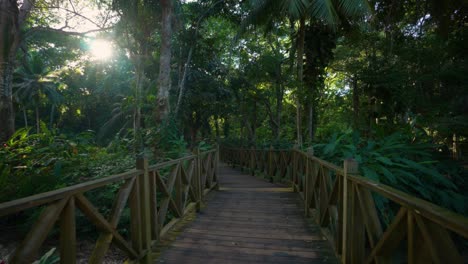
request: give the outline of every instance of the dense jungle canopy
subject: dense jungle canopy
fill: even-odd
[[[176,158],[196,148],[207,149],[217,142],[234,146],[280,148],[313,146],[317,156],[338,163],[349,156],[357,159],[363,175],[463,213],[467,214],[468,177],[467,172],[468,103],[467,2],[462,0],[246,0],[201,0],[197,1],[171,0],[87,0],[0,0],[0,179],[0,202],[120,172],[134,166],[134,156],[144,154],[155,160]]]

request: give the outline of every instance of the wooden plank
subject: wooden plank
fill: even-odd
[[[138,254],[125,240],[105,219],[98,211],[89,201],[88,199],[81,194],[75,195],[76,201],[76,205],[91,222],[100,230],[104,232],[108,232],[112,234],[114,238],[113,242],[120,248],[127,253],[130,257],[134,258],[138,258]]]
[[[311,195],[313,194],[312,185],[312,181],[313,181],[312,177],[312,173],[313,169],[310,163],[311,162],[306,161],[306,172],[304,176],[304,187],[303,191],[304,195],[303,194],[304,208],[304,213],[305,217],[309,217],[309,208],[311,207],[310,203],[311,199]]]
[[[149,252],[146,254],[140,254],[139,259],[140,257],[139,263],[143,264],[151,264],[152,262],[151,254],[148,253],[151,252],[151,234],[152,230],[151,225],[151,219],[150,192],[150,183],[148,167],[148,158],[137,158],[136,164],[136,168],[143,171],[142,175],[137,176],[137,180],[139,183],[140,188],[139,192],[140,210],[140,219],[141,227],[140,231],[142,232],[141,236],[142,246],[143,251]]]
[[[328,200],[327,205],[328,205],[322,215],[321,214],[320,225],[323,227],[327,227],[330,223],[330,207],[334,205],[335,207],[337,204],[338,200],[339,184],[340,182],[338,177],[337,176],[334,182],[329,196],[327,200]]]
[[[70,198],[63,210],[62,210],[60,218],[60,263],[65,264],[71,264],[76,263],[76,229],[75,210],[75,206],[74,197],[70,197]]]
[[[150,171],[155,171],[178,164],[184,161],[193,159],[197,156],[195,155],[191,155],[177,159],[164,162],[161,162],[154,165],[149,166],[148,169]],[[209,153],[213,151],[205,151],[207,152],[203,152],[203,154]]]
[[[350,259],[350,263],[359,264],[364,263],[365,245],[365,230],[364,221],[362,213],[362,209],[359,202],[357,195],[357,188],[360,188],[353,184],[351,185],[352,195],[351,208],[352,216],[350,228],[349,246],[351,250]]]
[[[107,185],[134,177],[140,173],[138,170],[130,170],[130,171],[123,173],[87,182],[71,186],[48,192],[42,193],[11,201],[0,204],[0,217],[22,211],[31,208],[54,202],[55,201],[63,199],[67,199],[72,196],[76,194],[99,188]]]
[[[353,191],[348,191],[349,187],[349,174],[358,173],[358,165],[356,161],[352,159],[347,159],[344,161],[343,194],[343,212],[342,239],[343,243],[342,244],[342,263],[346,264],[349,260],[350,255],[348,251],[349,241],[350,237],[348,235],[348,226],[350,225],[350,221],[352,217],[350,211],[351,211],[348,205],[348,201],[352,200]]]
[[[197,211],[200,211],[203,199],[203,192],[201,176],[201,158],[199,148],[195,148],[196,160],[195,162],[196,164],[195,173],[195,184],[194,182],[196,189],[195,187],[197,198],[196,200],[197,204]]]
[[[433,223],[423,218],[415,212],[414,217],[424,239],[427,244],[434,263],[463,263],[463,259],[461,257],[448,232],[440,226]]]
[[[136,178],[132,178],[122,185],[113,204],[109,218],[109,224],[114,228],[116,228],[120,219],[122,213],[124,209]],[[94,248],[88,261],[90,263],[102,263],[105,256],[109,248],[113,238],[113,234],[109,232],[104,232],[100,234],[97,240]]]
[[[224,167],[221,170],[220,183],[227,188],[210,196],[205,209],[180,235],[168,250],[163,252],[159,261],[166,264],[175,263],[197,263],[199,257],[204,256],[204,263],[220,263],[218,257],[222,255],[227,263],[249,263],[253,260],[263,263],[277,262],[286,263],[302,263],[313,261],[332,263],[338,263],[332,249],[321,233],[318,226],[309,226],[302,214],[302,210],[297,205],[297,195],[291,192],[277,192],[272,184],[245,174],[241,175]],[[235,190],[245,184],[251,185],[249,189]],[[238,256],[244,256],[240,259],[233,260]],[[213,259],[209,258],[212,254],[216,254]]]
[[[156,181],[158,186],[163,192],[166,197],[162,200],[159,215],[159,223],[162,224],[164,223],[166,214],[167,212],[167,207],[170,206],[171,210],[173,210],[177,217],[181,217],[182,216],[182,212],[180,212],[178,207],[172,197],[172,193],[175,183],[178,171],[178,166],[175,166],[172,170],[170,176],[168,180],[168,184],[166,185],[163,180],[159,173],[157,173]]]
[[[319,200],[320,209],[319,211],[318,224],[321,224],[321,220],[328,210],[329,205],[330,207],[329,200],[329,196],[328,191],[329,181],[328,183],[329,172],[327,168],[322,167],[322,172],[320,176],[321,177],[321,181],[319,187],[319,196],[318,194]],[[323,226],[328,225],[329,218],[327,217],[325,222]]]
[[[152,240],[157,241],[159,241],[160,237],[159,236],[160,228],[159,230],[158,211],[158,203],[157,190],[156,175],[157,171],[151,171],[150,174],[150,203],[151,211],[150,209],[151,222],[151,226]]]
[[[402,206],[390,225],[379,240],[375,247],[372,250],[365,263],[372,263],[376,257],[380,257],[380,256],[384,258],[392,255],[393,251],[397,248],[402,239],[403,239],[407,232],[407,226],[406,221],[407,209]]]
[[[407,226],[408,224],[407,231],[408,235],[407,240],[407,254],[408,264],[415,264],[416,262],[415,247],[416,249],[415,240],[415,225],[414,214],[412,211],[408,211],[407,216]]]
[[[444,208],[415,197],[391,187],[385,185],[359,176],[350,176],[349,178],[354,182],[391,200],[405,207],[419,212],[419,214],[435,223],[436,223],[468,239],[468,218]]]
[[[335,249],[338,254],[342,254],[343,234],[343,211],[344,213],[343,206],[343,200],[344,200],[343,196],[344,178],[342,177],[337,177],[338,185],[337,217],[336,222],[336,231],[334,239],[335,239]]]
[[[363,218],[364,223],[366,227],[368,238],[371,248],[374,248],[378,240],[382,236],[383,230],[382,232],[382,227],[379,219],[376,206],[374,200],[370,191],[366,189],[361,187],[357,187],[357,194],[361,208],[361,213],[364,217]]]
[[[39,248],[46,238],[59,216],[62,210],[67,203],[70,198],[65,198],[54,203],[45,208],[23,241],[20,245],[15,251],[9,261],[9,262],[14,263],[32,263],[37,255]]]
[[[182,214],[184,210],[183,206],[184,206],[182,194],[183,195],[182,175],[182,167],[179,163],[175,181],[175,187],[174,185],[175,190],[175,194],[174,192],[175,197],[174,200],[179,212],[182,212],[180,217],[184,216]]]
[[[129,199],[130,215],[130,232],[132,247],[136,252],[141,252],[142,248],[141,228],[140,219],[140,209],[139,192],[140,186],[139,188],[139,183],[136,179],[132,187]]]

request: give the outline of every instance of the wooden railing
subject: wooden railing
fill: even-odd
[[[182,158],[149,166],[147,159],[137,159],[136,169],[123,173],[36,195],[0,204],[0,217],[17,213],[31,208],[44,207],[34,225],[9,259],[7,263],[31,263],[37,258],[41,246],[57,222],[59,222],[59,235],[60,263],[76,263],[77,250],[76,223],[76,209],[80,210],[85,217],[101,232],[88,262],[93,263],[101,263],[112,242],[127,255],[129,259],[144,263],[151,263],[151,247],[182,217],[193,208],[199,210],[205,194],[218,185],[217,176],[217,169],[219,153],[216,149]],[[118,187],[111,210],[107,217],[100,213],[86,196],[87,192],[113,185]],[[130,226],[123,228],[130,231],[130,237],[125,239],[117,227],[126,207],[130,208]],[[168,213],[175,216],[169,221]]]
[[[304,203],[305,215],[313,218],[334,246],[337,255],[341,256],[342,263],[466,263],[466,239],[468,239],[468,218],[380,183],[358,176],[358,164],[353,160],[345,160],[342,168],[313,156],[313,152],[306,153],[298,150],[268,150],[223,148],[221,157],[223,161],[240,166],[254,173],[263,173],[268,177],[291,181],[294,190],[298,192]],[[378,211],[375,200],[378,196],[391,202],[396,213],[386,224],[382,219],[382,213]]]

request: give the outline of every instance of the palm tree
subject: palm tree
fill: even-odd
[[[298,91],[302,91],[303,81],[303,63],[305,36],[305,28],[307,20],[312,18],[318,20],[335,29],[342,18],[352,18],[368,14],[370,10],[367,0],[273,0],[253,0],[253,10],[245,20],[242,26],[243,30],[250,26],[263,26],[268,30],[272,29],[277,22],[288,18],[292,25],[298,22],[298,28],[295,34],[296,38],[296,48],[297,52],[296,61],[296,73],[298,84]],[[297,142],[301,147],[302,143],[301,122],[299,96],[296,96],[296,106]],[[291,56],[295,56],[292,51]]]
[[[40,121],[39,108],[41,104],[46,98],[51,104],[51,118],[57,104],[61,101],[62,97],[60,93],[56,90],[58,83],[58,77],[44,62],[43,58],[37,54],[33,54],[28,56],[21,68],[16,71],[16,81],[13,86],[15,89],[14,95],[18,102],[23,105],[23,111],[25,111],[25,107],[29,106],[34,108],[36,121],[36,128],[38,134],[40,131]]]

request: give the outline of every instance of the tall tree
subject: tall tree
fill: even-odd
[[[265,25],[267,30],[273,28],[276,20],[281,19],[289,18],[292,23],[299,21],[296,35],[297,55],[296,57],[298,92],[296,96],[297,139],[297,144],[302,145],[301,110],[301,104],[299,99],[299,95],[303,86],[303,72],[304,48],[306,24],[309,18],[321,20],[326,24],[335,28],[342,17],[350,17],[361,16],[367,13],[369,9],[367,0],[341,0],[336,2],[331,0],[276,0],[272,1],[264,0],[255,0],[253,10],[244,22],[244,27],[251,25]]]
[[[15,95],[22,104],[33,107],[35,112],[36,128],[37,133],[40,133],[40,116],[39,109],[44,97],[48,99],[51,104],[51,116],[53,116],[53,112],[57,103],[60,101],[61,97],[57,90],[58,78],[57,74],[52,71],[44,62],[44,59],[38,54],[32,54],[27,57],[24,64],[17,72],[17,80],[14,85],[15,89]]]
[[[156,106],[156,122],[160,123],[167,118],[170,110],[169,99],[169,93],[171,86],[171,48],[172,30],[173,4],[173,0],[160,0],[161,10],[161,37],[160,60],[160,64],[158,82],[158,90]]]
[[[61,1],[41,2],[41,9],[34,14],[41,18],[35,20],[32,26],[28,19],[35,9],[36,0],[26,0],[22,1],[10,0],[0,0],[0,100],[0,122],[3,126],[0,130],[0,142],[5,141],[15,132],[15,117],[13,105],[13,98],[12,87],[13,73],[17,65],[17,54],[20,48],[24,47],[24,41],[28,38],[32,37],[36,33],[45,31],[69,35],[77,35],[82,36],[88,33],[107,29],[106,25],[112,19],[104,19],[101,24],[97,23],[86,17],[75,8],[69,9],[60,5]],[[78,17],[92,23],[96,28],[85,32],[69,31],[73,29],[73,25],[68,21]],[[58,19],[51,19],[55,15],[49,13],[50,10],[60,10],[67,14],[64,19],[63,24],[55,28],[46,23],[54,20],[56,25]],[[75,4],[71,0],[66,4],[75,7]]]
[[[154,42],[154,35],[156,28],[154,27],[155,21],[159,20],[160,14],[158,11],[160,8],[158,0],[144,0],[133,2],[129,2],[125,0],[115,0],[113,8],[120,14],[120,20],[117,25],[116,29],[120,36],[118,40],[119,45],[126,49],[133,65],[135,74],[133,90],[134,94],[133,123],[133,129],[135,140],[135,148],[138,152],[142,147],[142,140],[140,134],[142,123],[142,111],[141,107],[143,98],[144,90],[148,88],[149,81],[148,74],[148,66],[154,66],[151,46]]]
[[[12,88],[13,74],[15,66],[16,55],[22,40],[22,32],[21,30],[33,6],[34,2],[33,0],[25,0],[19,8],[18,4],[16,0],[0,0],[0,79],[0,124],[2,124],[2,128],[0,128],[0,143],[5,141],[15,132],[15,117],[13,105],[13,95]]]

